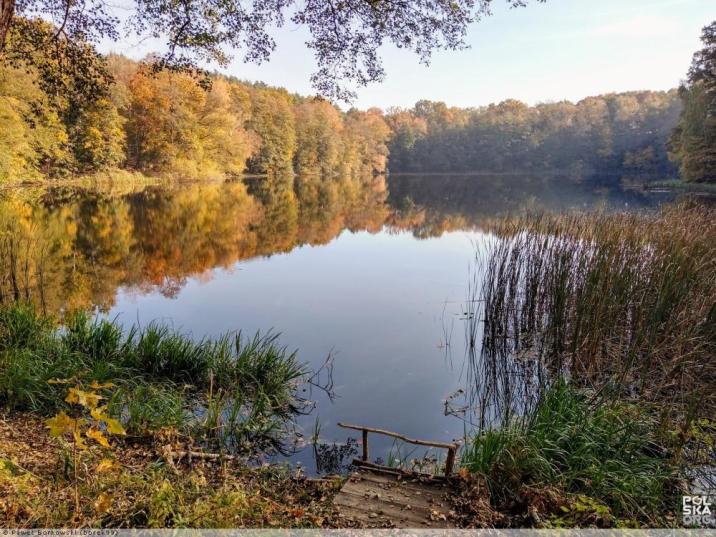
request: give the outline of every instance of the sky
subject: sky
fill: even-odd
[[[700,46],[701,29],[716,18],[716,0],[548,0],[543,4],[532,1],[527,7],[511,9],[499,0],[495,0],[494,14],[470,26],[467,37],[468,49],[461,51],[442,51],[434,54],[429,67],[420,64],[415,54],[386,45],[381,51],[387,76],[383,82],[358,89],[353,106],[363,109],[375,106],[384,109],[394,106],[409,108],[420,99],[443,101],[451,106],[474,107],[513,98],[532,104],[566,99],[576,101],[589,95],[632,90],[666,90],[677,86],[686,73],[693,54]],[[216,70],[245,80],[260,81],[306,95],[316,94],[309,81],[315,67],[313,52],[305,46],[309,33],[290,22],[273,33],[277,46],[270,60],[262,65],[247,64],[240,60],[241,52],[227,67]],[[157,48],[158,42],[125,42],[100,45],[101,52],[117,52],[138,59]]]

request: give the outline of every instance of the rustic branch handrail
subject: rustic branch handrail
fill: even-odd
[[[452,443],[428,441],[410,438],[398,433],[382,429],[344,423],[338,422],[337,424],[339,427],[361,431],[363,438],[363,452],[362,461],[368,461],[368,433],[370,432],[396,438],[412,444],[440,448],[448,450],[445,468],[445,473],[448,477],[451,473],[454,465],[456,452],[459,445],[458,443]]]
[[[338,426],[345,428],[363,431],[363,430],[374,433],[381,434],[397,438],[409,443],[447,449],[459,447],[457,443],[434,442],[409,438],[401,434],[386,430],[364,426],[343,423],[339,422]]]

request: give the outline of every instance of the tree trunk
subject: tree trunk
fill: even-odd
[[[5,49],[7,36],[15,10],[15,0],[0,0],[0,55]]]

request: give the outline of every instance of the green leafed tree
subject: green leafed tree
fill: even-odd
[[[463,109],[450,107],[440,102],[420,101],[410,110],[390,110],[386,118],[392,130],[389,167],[392,172],[517,172],[561,170],[586,175],[663,175],[673,172],[673,166],[667,159],[666,142],[678,116],[680,105],[676,90],[665,92],[639,91],[588,97],[576,103],[565,102],[547,103],[530,106],[513,99],[484,107]]]
[[[681,174],[684,180],[698,182],[716,182],[716,20],[703,29],[702,38],[703,48],[695,54],[686,81],[678,91],[683,103],[683,109],[677,126],[671,135],[670,146],[672,159],[679,164]]]

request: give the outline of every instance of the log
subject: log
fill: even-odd
[[[380,472],[386,474],[398,475],[411,478],[426,479],[441,482],[446,479],[446,476],[436,475],[393,467],[370,462],[359,459],[352,459],[353,466],[362,467]]]

